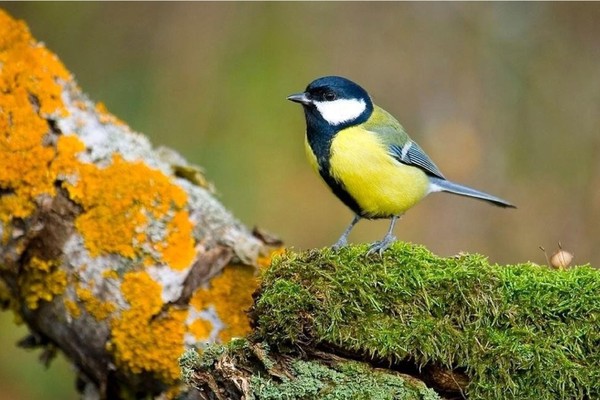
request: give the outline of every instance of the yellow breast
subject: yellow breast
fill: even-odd
[[[351,127],[339,132],[333,140],[331,145],[330,172],[335,179],[342,183],[346,190],[356,201],[367,217],[388,217],[402,214],[426,196],[429,184],[427,175],[420,169],[399,162],[389,155],[386,147],[378,138],[376,134],[365,130],[359,127]]]

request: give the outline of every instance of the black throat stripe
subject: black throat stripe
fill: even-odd
[[[319,168],[319,172],[322,178],[327,184],[335,195],[348,207],[356,214],[363,216],[363,212],[356,201],[346,190],[343,184],[334,178],[331,174],[330,156],[331,154],[331,143],[337,132],[330,128],[326,134],[322,131],[318,134],[309,128],[307,130],[307,138],[309,145],[317,160]]]

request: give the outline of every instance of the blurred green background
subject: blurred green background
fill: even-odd
[[[286,95],[302,90],[315,77],[332,74],[347,76],[367,88],[378,104],[394,114],[449,178],[490,192],[518,204],[518,210],[504,210],[450,195],[435,194],[406,214],[395,229],[399,239],[424,244],[440,255],[452,255],[461,251],[480,252],[500,263],[525,261],[546,262],[539,245],[553,251],[559,242],[575,255],[576,262],[600,265],[600,22],[600,3],[2,3],[1,7],[27,22],[34,35],[59,56],[91,99],[104,102],[109,110],[153,141],[176,149],[190,161],[203,166],[217,188],[222,202],[248,226],[257,225],[281,236],[287,245],[300,249],[330,245],[336,240],[352,216],[316,177],[304,159],[302,108],[285,100]],[[34,354],[17,349],[12,345],[26,330],[12,327],[12,317],[4,313],[0,318],[0,399],[74,399],[73,376],[63,359],[43,374]],[[384,235],[387,221],[361,222],[351,237],[354,242],[374,241]]]

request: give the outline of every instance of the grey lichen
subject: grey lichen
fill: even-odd
[[[289,378],[284,377],[280,380],[276,380],[269,377],[260,375],[254,376],[249,380],[254,391],[249,398],[265,400],[288,399],[308,399],[341,400],[351,399],[364,400],[368,399],[385,400],[439,400],[437,393],[423,384],[418,385],[408,377],[385,370],[375,370],[367,364],[354,361],[345,361],[329,367],[318,361],[311,361],[295,360],[290,365],[290,369],[293,376]]]
[[[185,351],[179,359],[179,363],[181,370],[181,376],[182,380],[186,385],[190,386],[194,386],[194,377],[196,369],[201,365],[201,360],[198,352],[192,348]]]
[[[227,345],[211,345],[200,354],[193,350],[188,350],[180,359],[183,380],[190,386],[200,389],[210,398],[220,398],[214,389],[227,386],[230,390],[225,398],[242,398],[259,400],[302,399],[344,400],[348,399],[367,400],[439,400],[440,398],[435,392],[414,378],[391,371],[373,368],[367,363],[348,360],[339,357],[324,359],[316,357],[307,360],[297,359],[289,360],[269,354],[268,349],[263,344],[244,340],[236,340]]]

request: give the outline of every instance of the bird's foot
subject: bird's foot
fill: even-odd
[[[396,240],[396,237],[392,235],[386,235],[382,240],[372,243],[368,250],[366,254],[368,256],[373,253],[377,252],[381,256],[382,256],[384,251]]]
[[[347,246],[347,240],[345,237],[341,237],[336,243],[332,245],[332,250],[337,251],[339,250],[343,247]]]
[[[361,217],[357,215],[355,215],[352,221],[343,233],[336,243],[332,246],[332,250],[336,251],[343,247],[347,246],[348,242],[347,241],[348,236],[350,233],[355,224],[358,223]]]

